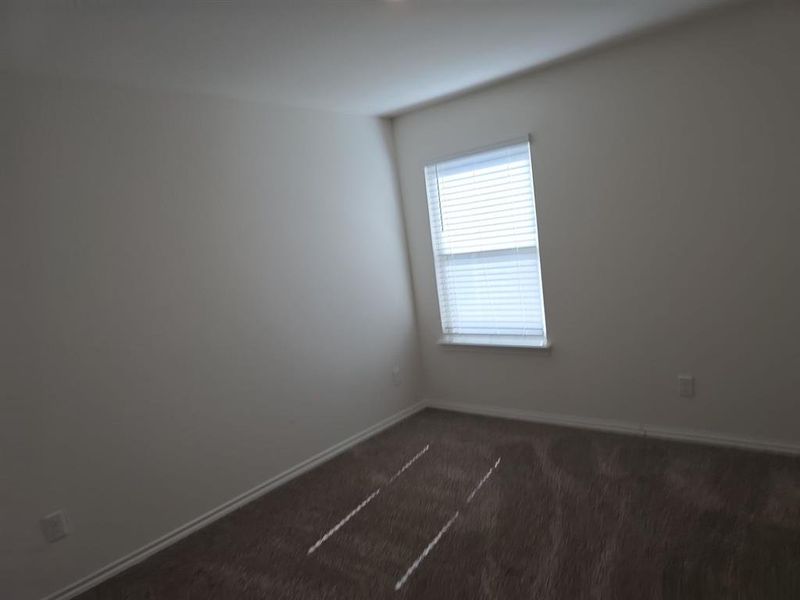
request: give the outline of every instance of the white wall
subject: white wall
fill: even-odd
[[[3,482],[0,598],[38,598],[122,556],[290,467],[413,403],[416,393],[417,352],[410,285],[388,126],[379,120],[179,95],[159,95],[109,87],[5,76],[0,81],[3,171],[2,190],[4,367],[0,429]],[[37,519],[63,506],[75,526],[74,535],[49,547],[41,540]],[[393,387],[390,372],[396,363],[403,368],[403,386]]]
[[[800,215],[800,5],[771,3],[762,7],[741,8],[675,27],[453,100],[399,117],[394,124],[422,347],[425,394],[432,399],[712,432],[800,443],[798,392],[800,381],[800,294],[798,234]],[[544,295],[553,353],[448,348],[436,345],[440,330],[422,166],[440,157],[529,134],[533,135],[534,171],[542,249]],[[697,376],[697,398],[678,398],[676,374],[689,371]]]

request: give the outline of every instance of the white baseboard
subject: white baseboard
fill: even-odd
[[[800,443],[759,439],[740,436],[728,435],[712,432],[662,427],[588,417],[580,417],[519,409],[431,400],[424,403],[431,408],[502,418],[577,428],[651,437],[662,439],[769,452],[792,455],[800,455]]]
[[[425,403],[419,402],[334,445],[200,516],[121,558],[77,581],[47,596],[42,600],[68,600],[125,570],[237,509],[323,463],[355,445],[424,409]]]
[[[68,600],[88,590],[156,553],[298,476],[308,471],[361,442],[420,411],[427,407],[457,412],[570,427],[657,438],[794,455],[800,455],[800,443],[772,441],[700,431],[658,427],[627,422],[491,406],[430,400],[425,400],[407,408],[344,440],[217,507],[87,576],[47,596],[41,600]]]

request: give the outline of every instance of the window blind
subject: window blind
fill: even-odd
[[[425,173],[442,328],[446,340],[453,336],[480,340],[500,336],[529,338],[532,345],[544,345],[546,333],[540,270],[530,146],[528,140],[493,149],[469,154],[427,166]]]

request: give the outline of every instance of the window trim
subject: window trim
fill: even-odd
[[[532,133],[476,147],[474,147],[425,160],[423,168],[432,166],[438,163],[445,162],[461,158],[465,156],[491,151],[505,147],[524,143],[528,143],[532,149],[533,143],[533,138]]]
[[[441,311],[441,302],[436,271],[436,252],[434,235],[429,222],[428,229],[431,240],[431,250],[434,269],[433,285],[436,292],[440,336],[437,341],[438,345],[443,346],[476,349],[501,349],[529,351],[531,350],[549,353],[552,347],[552,343],[547,324],[541,250],[541,236],[536,199],[535,180],[533,158],[533,136],[529,133],[525,135],[473,148],[426,160],[423,167],[423,174],[428,167],[467,156],[524,143],[528,143],[531,180],[533,195],[533,212],[537,230],[537,250],[543,327],[543,336],[521,335],[474,334],[450,334],[444,332]],[[425,184],[426,213],[428,210],[427,181]]]
[[[552,344],[548,338],[539,336],[506,335],[456,334],[444,334],[438,339],[437,344],[444,346],[511,349],[548,351],[552,348]]]

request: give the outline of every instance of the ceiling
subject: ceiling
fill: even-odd
[[[120,83],[140,87],[179,90],[363,114],[394,114],[552,61],[592,46],[729,1],[725,0],[285,0],[270,1],[68,0],[0,2],[0,68]]]

